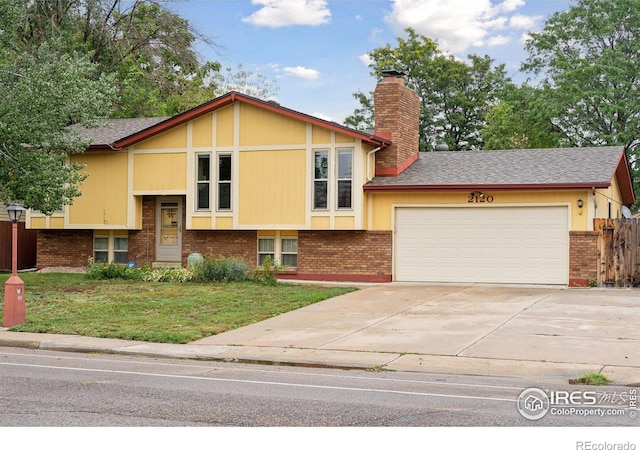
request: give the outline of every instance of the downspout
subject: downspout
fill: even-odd
[[[367,153],[366,165],[367,175],[367,181],[371,181],[373,177],[370,176],[370,156],[383,148],[382,146],[378,146],[378,147]]]

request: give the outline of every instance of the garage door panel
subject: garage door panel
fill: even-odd
[[[568,283],[568,210],[566,206],[544,207],[437,208],[397,208],[395,226],[395,279],[399,281],[420,281],[564,284]]]

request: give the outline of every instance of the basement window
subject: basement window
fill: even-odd
[[[263,266],[267,256],[271,259],[272,263],[278,263],[289,268],[295,268],[298,264],[298,240],[297,236],[285,235],[287,236],[280,236],[280,232],[276,231],[274,236],[258,237],[258,266]]]
[[[95,263],[101,263],[106,264],[110,263],[123,264],[127,264],[129,261],[128,246],[128,236],[124,235],[114,235],[112,231],[108,234],[98,235],[94,236],[93,249],[93,259]]]

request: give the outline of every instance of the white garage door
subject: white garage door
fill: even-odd
[[[544,284],[568,284],[568,206],[563,206],[539,207],[475,207],[395,208],[394,279],[399,281],[468,282]]]

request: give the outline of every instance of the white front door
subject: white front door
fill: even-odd
[[[157,201],[157,215],[156,222],[157,226],[156,235],[156,262],[171,262],[175,263],[181,261],[182,245],[182,198],[160,197]]]

